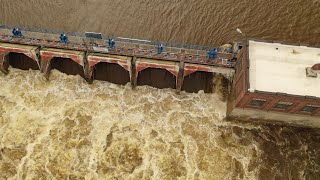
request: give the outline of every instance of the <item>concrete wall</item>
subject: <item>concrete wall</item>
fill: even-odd
[[[233,113],[229,115],[227,119],[230,120],[252,121],[256,122],[279,124],[284,124],[294,126],[299,126],[315,128],[320,128],[320,118],[315,116],[308,116],[297,114],[282,113],[282,112],[267,111],[256,109],[248,109],[236,108],[231,112]]]
[[[248,89],[248,69],[247,48],[245,47],[243,47],[240,52],[237,56],[237,62],[235,70],[235,74],[234,78],[233,83],[234,90],[233,95],[235,97],[234,102],[236,106],[241,100],[247,91]]]

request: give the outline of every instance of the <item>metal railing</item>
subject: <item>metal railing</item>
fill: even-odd
[[[115,39],[116,41],[123,42],[136,43],[148,45],[157,45],[160,43],[162,44],[166,47],[182,49],[192,49],[197,50],[208,51],[212,49],[217,47],[204,46],[196,45],[186,44],[171,42],[154,41],[138,39],[128,38],[119,37],[111,35],[106,35],[102,34],[102,36],[103,40],[107,41],[109,39]],[[54,34],[59,35],[63,33],[67,34],[68,36],[72,36],[87,39],[84,32],[68,32],[60,30],[49,29],[45,29],[33,28],[20,26],[15,26],[0,24],[0,29],[4,29],[11,30],[14,28],[18,28],[23,31],[34,32],[41,33]]]

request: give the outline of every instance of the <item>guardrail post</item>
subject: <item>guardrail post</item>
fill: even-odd
[[[184,62],[180,61],[179,68],[178,77],[177,75],[176,84],[176,89],[177,93],[180,93],[183,83],[184,79]]]

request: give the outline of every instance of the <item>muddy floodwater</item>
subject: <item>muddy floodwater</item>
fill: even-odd
[[[320,179],[320,130],[276,125],[246,123],[241,121],[227,122],[225,118],[226,105],[217,94],[193,93],[182,93],[178,95],[171,89],[157,89],[142,85],[131,91],[130,85],[120,86],[106,82],[96,81],[90,86],[79,76],[68,76],[56,70],[51,71],[50,81],[46,81],[39,71],[23,71],[11,68],[8,76],[0,75],[0,179],[145,179],[282,179]],[[109,0],[78,0],[24,1],[0,0],[0,23],[23,26],[70,31],[91,31],[127,37],[203,45],[220,45],[244,38],[234,30],[239,27],[249,37],[314,45],[320,45],[320,0],[246,0],[242,1],[222,0],[166,0],[162,1],[156,0],[113,1]]]
[[[146,86],[139,87],[133,91],[129,85],[120,86],[105,82],[96,81],[91,85],[87,84],[80,76],[68,76],[56,70],[52,71],[50,81],[46,81],[42,74],[38,71],[24,71],[11,68],[8,76],[0,75],[1,90],[0,95],[0,170],[2,179],[141,179],[274,179],[317,179],[320,175],[320,132],[316,130],[270,125],[235,123],[224,121],[226,105],[216,94],[194,93],[182,93],[178,96],[174,90],[165,89],[161,90]]]

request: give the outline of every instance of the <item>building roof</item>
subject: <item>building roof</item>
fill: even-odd
[[[306,68],[309,68],[316,64],[320,63],[320,48],[315,48],[303,46],[285,45],[286,44],[261,42],[250,40],[249,43],[249,65],[250,63],[249,72],[249,91],[259,90],[260,91],[285,93],[295,95],[320,97],[320,74],[316,77],[307,77]]]

